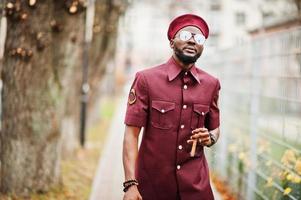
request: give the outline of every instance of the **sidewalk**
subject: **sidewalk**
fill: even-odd
[[[122,160],[122,147],[124,126],[123,122],[124,118],[124,114],[126,107],[126,99],[122,99],[116,109],[108,134],[109,134],[107,140],[103,153],[99,161],[99,165],[97,171],[93,184],[91,193],[90,200],[122,200],[123,196],[122,188],[122,183],[124,178]],[[214,192],[215,200],[221,200],[220,196],[213,187]],[[126,97],[128,96],[124,95]]]
[[[124,128],[123,120],[127,102],[126,99],[122,99],[119,104],[114,113],[115,113],[111,123],[106,144],[105,143],[104,149],[99,161],[99,165],[94,180],[91,193],[90,200],[122,200],[123,196],[123,188],[122,184],[124,179],[122,159],[122,148]]]

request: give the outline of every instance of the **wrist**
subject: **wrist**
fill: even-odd
[[[130,191],[134,192],[132,191],[137,191],[138,189],[137,185],[133,185],[129,186],[125,192],[125,193]]]
[[[131,179],[129,180],[128,180],[123,183],[123,188],[124,186],[123,191],[126,192],[127,192],[129,188],[131,188],[133,186],[138,186],[139,185],[137,180],[135,179]]]
[[[213,146],[216,142],[217,141],[216,137],[213,133],[209,132],[210,144],[206,146],[209,147]]]

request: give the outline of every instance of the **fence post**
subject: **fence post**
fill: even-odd
[[[264,47],[263,43],[264,37],[250,44],[250,59],[249,63],[251,67],[251,85],[250,90],[251,88],[250,96],[251,94],[250,101],[250,124],[249,122],[250,130],[250,149],[249,153],[250,163],[250,169],[248,175],[247,200],[254,200],[254,190],[256,187],[256,178],[257,156],[257,144],[258,128],[257,119],[259,115],[260,97],[261,80],[260,75],[261,68],[262,62],[261,58],[262,54],[262,50]]]

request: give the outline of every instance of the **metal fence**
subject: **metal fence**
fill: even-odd
[[[215,173],[229,185],[238,198],[250,200],[256,199],[275,200],[282,199],[301,200],[301,194],[301,27],[288,30],[262,34],[254,38],[247,44],[217,53],[211,58],[206,58],[206,65],[216,72],[221,82],[222,87],[220,100],[221,118],[221,138],[218,144],[214,147],[214,151],[209,151],[211,167]]]

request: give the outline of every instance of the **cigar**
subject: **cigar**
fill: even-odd
[[[196,148],[197,144],[197,140],[196,139],[193,141],[192,148],[190,154],[191,157],[194,157],[195,155]]]

